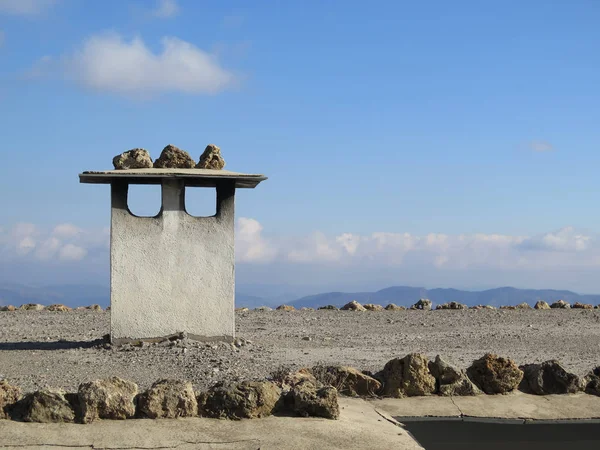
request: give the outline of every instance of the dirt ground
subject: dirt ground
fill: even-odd
[[[104,343],[102,337],[109,332],[109,312],[75,311],[66,313],[42,311],[0,312],[0,376],[19,386],[26,392],[45,387],[61,388],[74,393],[81,382],[116,375],[137,382],[142,390],[160,378],[177,378],[191,380],[197,389],[204,389],[218,381],[263,378],[282,366],[297,368],[321,363],[350,365],[363,370],[379,371],[388,360],[414,352],[421,352],[432,358],[438,353],[463,368],[488,351],[510,357],[520,364],[557,359],[568,369],[581,376],[600,364],[600,310],[543,310],[537,311],[477,310],[399,311],[369,312],[321,311],[298,311],[236,312],[237,335],[242,341],[241,345],[197,343],[186,339],[139,347],[129,346],[115,347]]]

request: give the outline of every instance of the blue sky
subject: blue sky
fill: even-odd
[[[0,130],[2,135],[0,264],[9,278],[37,283],[77,276],[84,280],[104,279],[108,269],[106,229],[109,225],[109,198],[106,186],[79,185],[77,173],[90,169],[109,169],[113,155],[134,147],[148,148],[154,158],[170,142],[198,157],[208,142],[220,145],[229,170],[266,174],[270,179],[254,191],[238,192],[238,274],[241,281],[305,283],[321,276],[323,286],[341,289],[352,283],[362,286],[397,284],[464,287],[505,285],[566,288],[600,293],[595,274],[600,265],[598,190],[600,95],[600,4],[596,0],[504,2],[310,1],[215,2],[176,0],[102,0],[0,0]],[[158,210],[158,191],[139,191],[134,199],[141,210]]]

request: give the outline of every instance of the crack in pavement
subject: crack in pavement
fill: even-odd
[[[449,397],[454,406],[456,407],[460,414],[461,419],[462,418],[465,417],[465,416],[460,408],[455,402],[453,396],[451,396]]]

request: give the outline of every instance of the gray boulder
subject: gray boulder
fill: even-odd
[[[406,310],[406,307],[397,305],[392,303],[389,303],[385,308],[385,310],[391,311],[395,311]]]
[[[340,414],[338,399],[338,393],[335,387],[331,386],[318,386],[309,381],[303,381],[292,388],[289,394],[292,412],[300,416],[307,417],[321,417],[329,419],[338,419]]]
[[[600,365],[594,369],[584,378],[584,382],[585,392],[592,395],[600,396]]]
[[[82,418],[84,423],[88,423],[98,419],[105,419],[122,420],[134,417],[135,413],[135,404],[134,400],[138,392],[138,388],[136,384],[132,382],[124,380],[118,377],[112,377],[81,384],[79,387],[79,395]]]
[[[64,392],[57,390],[51,390],[47,389],[45,390],[37,391],[27,395],[20,401],[16,407],[18,417],[25,422],[52,423],[72,423],[75,419],[75,413],[70,403],[66,398]]]
[[[113,158],[113,165],[116,170],[136,169],[147,168],[153,168],[153,163],[147,150],[140,148],[135,148],[118,155]]]
[[[469,379],[465,371],[450,364],[437,355],[434,361],[429,363],[429,368],[437,383],[438,391],[439,395],[446,396],[469,396],[481,394],[481,390]]]
[[[428,311],[432,309],[432,302],[428,299],[421,299],[412,305],[410,309],[415,310],[426,310]]]
[[[574,374],[568,372],[555,360],[550,360],[539,364],[528,364],[520,367],[524,374],[524,382],[529,390],[533,393],[538,395],[559,394],[575,393],[581,390],[579,377]]]
[[[569,303],[563,300],[558,300],[550,305],[551,308],[554,309],[570,309],[570,307],[571,307]]]
[[[169,144],[163,149],[159,158],[154,163],[154,168],[194,168],[196,162],[191,157],[188,152],[184,151],[173,145]]]
[[[21,391],[19,387],[11,385],[5,380],[0,380],[0,420],[8,418],[8,413],[11,408],[18,402],[21,397]]]
[[[213,144],[209,144],[205,149],[201,156],[196,168],[203,169],[222,170],[225,165],[225,161],[221,154],[220,148]]]
[[[366,311],[365,307],[355,300],[354,300],[341,307],[340,310],[349,311]]]
[[[231,419],[256,418],[270,416],[279,405],[282,390],[273,382],[267,381],[257,382],[245,381],[240,383],[228,384],[221,383],[212,387],[206,392],[199,395],[198,399],[199,415],[206,417],[225,419]]]
[[[429,361],[425,356],[417,353],[413,353],[401,358],[392,359],[384,366],[383,370],[376,375],[376,378],[381,379],[383,383],[382,395],[389,397],[400,398],[410,396],[424,396],[433,394],[436,390],[436,380],[429,370]]]
[[[442,310],[446,309],[455,310],[461,310],[468,309],[467,305],[452,301],[452,302],[441,304],[436,306],[436,310]]]
[[[500,357],[494,354],[488,353],[481,358],[473,362],[471,366],[466,370],[469,377],[481,390],[487,394],[504,394],[512,391],[516,389],[520,383],[523,377],[523,373],[513,361],[507,358]]]
[[[351,396],[372,397],[377,395],[381,388],[381,382],[370,376],[352,367],[342,366],[316,366],[312,368],[311,372],[320,383],[324,385],[329,385],[335,387],[340,394]]]
[[[198,409],[197,400],[191,383],[183,381],[170,379],[164,379],[156,382],[145,392],[139,397],[138,404],[138,410],[141,415],[152,419],[161,418],[168,418],[191,417],[196,416]]]

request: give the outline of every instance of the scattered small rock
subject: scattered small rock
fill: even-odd
[[[154,163],[154,168],[195,168],[195,162],[187,152],[173,145],[169,144],[163,149],[159,158]]]
[[[295,307],[290,305],[281,305],[277,307],[276,310],[285,311],[295,311]]]
[[[421,396],[430,395],[434,393],[436,389],[436,380],[429,370],[429,362],[425,356],[417,353],[412,353],[402,358],[398,358],[390,360],[376,377],[383,381],[383,385],[382,394],[389,397],[400,398],[408,396]]]
[[[315,311],[315,309],[311,307],[304,307],[300,308],[300,311]]]
[[[44,305],[31,303],[27,303],[29,304],[24,304],[19,307],[20,310],[31,311],[41,311],[45,309]]]
[[[355,300],[354,300],[341,307],[340,310],[349,311],[366,311],[365,307]]]
[[[384,309],[381,305],[375,304],[370,304],[370,303],[364,305],[364,308],[369,311],[383,311]]]
[[[412,305],[410,309],[415,310],[426,310],[428,311],[432,309],[432,302],[428,299],[421,299]]]
[[[395,304],[391,303],[384,308],[387,310],[397,311],[401,310],[405,310],[407,309],[403,306],[399,306]]]
[[[581,389],[579,377],[574,374],[567,372],[557,360],[550,360],[539,364],[528,364],[520,367],[524,374],[524,383],[530,392],[539,395],[575,393]]]
[[[145,168],[152,168],[153,166],[152,160],[147,150],[140,148],[135,148],[118,155],[113,158],[113,165],[116,170],[136,169]]]
[[[256,308],[255,307],[254,311],[263,312],[273,311],[271,310],[273,309],[267,306],[261,306]]]
[[[142,416],[153,419],[162,418],[192,417],[197,415],[198,407],[197,400],[191,383],[183,381],[170,379],[164,379],[156,382],[145,392],[139,397],[138,406],[138,410]]]
[[[50,305],[45,308],[47,311],[66,312],[70,311],[73,309],[62,304],[52,304],[54,305]]]
[[[517,388],[523,377],[523,373],[513,361],[507,358],[500,357],[494,354],[488,353],[481,358],[474,361],[467,371],[469,377],[481,390],[488,394],[502,394],[510,392]]]
[[[572,305],[573,310],[574,309],[594,309],[594,306],[591,304],[586,304],[578,302],[577,302]]]
[[[221,170],[225,167],[225,162],[221,155],[220,148],[213,144],[209,144],[205,149],[200,158],[199,162],[196,166],[196,168],[205,169]]]
[[[434,362],[429,362],[429,368],[431,373],[436,379],[439,395],[446,396],[469,396],[481,394],[481,390],[469,379],[465,371],[454,366],[442,359],[440,355],[437,355]]]
[[[459,310],[468,309],[467,305],[459,303],[459,302],[452,301],[452,302],[441,304],[436,306],[436,310],[442,310],[446,309],[455,310]]]
[[[228,384],[219,383],[204,393],[201,393],[198,398],[199,415],[207,417],[225,419],[259,418],[271,415],[280,402],[281,390],[275,383],[267,381],[257,382],[245,381],[240,383]]]
[[[547,310],[551,309],[549,304],[545,301],[542,300],[538,301],[537,301],[534,307],[537,310]]]
[[[306,341],[310,341],[313,339],[309,336],[304,336],[303,338],[302,336],[302,340]]]
[[[325,306],[319,307],[318,310],[339,310],[337,309],[339,308],[334,305],[327,305]]]
[[[520,310],[528,310],[532,309],[530,305],[527,302],[523,302],[515,306],[515,309]]]
[[[79,388],[79,396],[83,422],[88,423],[98,419],[109,419],[120,420],[131,418],[135,415],[135,408],[134,399],[138,392],[138,388],[136,384],[132,382],[124,380],[118,377],[112,377],[81,384]]]
[[[554,309],[570,309],[570,307],[571,307],[569,303],[563,300],[558,300],[550,305],[551,308]]]

